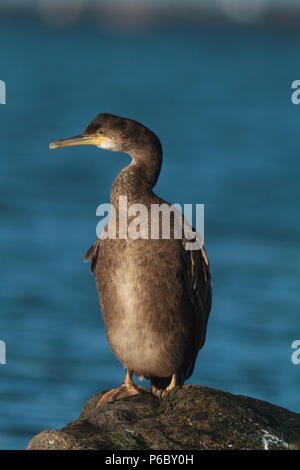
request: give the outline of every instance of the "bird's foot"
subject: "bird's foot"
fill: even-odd
[[[145,388],[140,386],[133,383],[131,384],[122,384],[121,387],[115,388],[110,390],[102,395],[96,406],[97,409],[100,406],[104,403],[111,402],[122,399],[147,393],[149,393],[149,391]]]
[[[156,387],[152,385],[151,388],[151,393],[156,397],[160,399],[164,398],[169,392],[171,390],[176,387],[174,386],[171,387],[169,386],[164,389],[159,389]]]
[[[150,390],[152,394],[156,397],[160,399],[162,398],[163,389],[160,389],[153,385],[151,385],[151,389]]]
[[[171,390],[178,386],[179,384],[176,373],[172,377],[170,384],[164,389],[160,389],[153,385],[151,387],[151,393],[155,396],[160,399],[164,398],[169,392]]]
[[[168,386],[162,391],[161,398],[164,398],[170,391],[176,387],[178,386],[176,385],[170,385]]]

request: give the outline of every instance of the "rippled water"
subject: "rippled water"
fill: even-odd
[[[68,148],[54,152],[47,149],[51,140],[79,133],[97,113],[105,111],[134,118],[153,129],[162,139],[164,150],[164,165],[156,191],[171,203],[205,203],[205,239],[212,268],[214,298],[206,345],[199,355],[195,372],[190,382],[253,396],[299,412],[300,367],[291,363],[291,342],[300,337],[299,313],[300,237],[299,201],[299,137],[300,107],[290,104],[291,82],[299,77],[299,34],[294,31],[257,28],[176,26],[136,32],[110,30],[100,25],[85,23],[66,30],[53,29],[28,18],[0,21],[1,77],[7,84],[7,104],[0,106],[0,143],[1,161],[0,184],[0,216],[1,302],[0,337],[7,345],[7,365],[0,365],[0,448],[25,448],[32,435],[47,428],[58,428],[75,418],[88,398],[99,391],[119,384],[125,373],[107,345],[94,281],[82,259],[86,250],[95,239],[96,207],[100,202],[108,202],[110,187],[115,176],[128,161],[127,156],[105,152],[91,147]]]

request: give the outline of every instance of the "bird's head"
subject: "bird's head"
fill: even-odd
[[[50,144],[50,149],[54,149],[62,147],[77,145],[93,145],[103,149],[127,153],[131,155],[137,154],[146,149],[152,150],[156,149],[161,151],[160,142],[156,135],[144,126],[136,121],[130,119],[124,118],[107,113],[102,113],[97,116],[87,127],[83,133],[74,137],[55,141]]]

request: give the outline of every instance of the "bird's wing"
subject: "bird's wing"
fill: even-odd
[[[97,263],[100,250],[101,239],[97,239],[95,243],[90,247],[86,253],[84,258],[84,262],[88,262],[91,261],[90,270],[91,274],[93,274],[96,268]]]
[[[212,298],[212,289],[210,269],[206,252],[202,243],[200,249],[194,250],[186,250],[185,245],[188,240],[183,239],[184,245],[182,250],[184,281],[193,312],[192,328],[193,340],[188,347],[187,359],[185,362],[183,373],[186,379],[191,376],[199,349],[203,347],[205,341],[207,324],[211,308]]]

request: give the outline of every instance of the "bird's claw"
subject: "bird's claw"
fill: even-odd
[[[145,388],[135,384],[132,384],[128,385],[122,384],[121,387],[115,388],[110,390],[102,395],[96,406],[96,408],[97,408],[103,404],[106,403],[139,395],[147,393],[149,393],[149,391]]]

